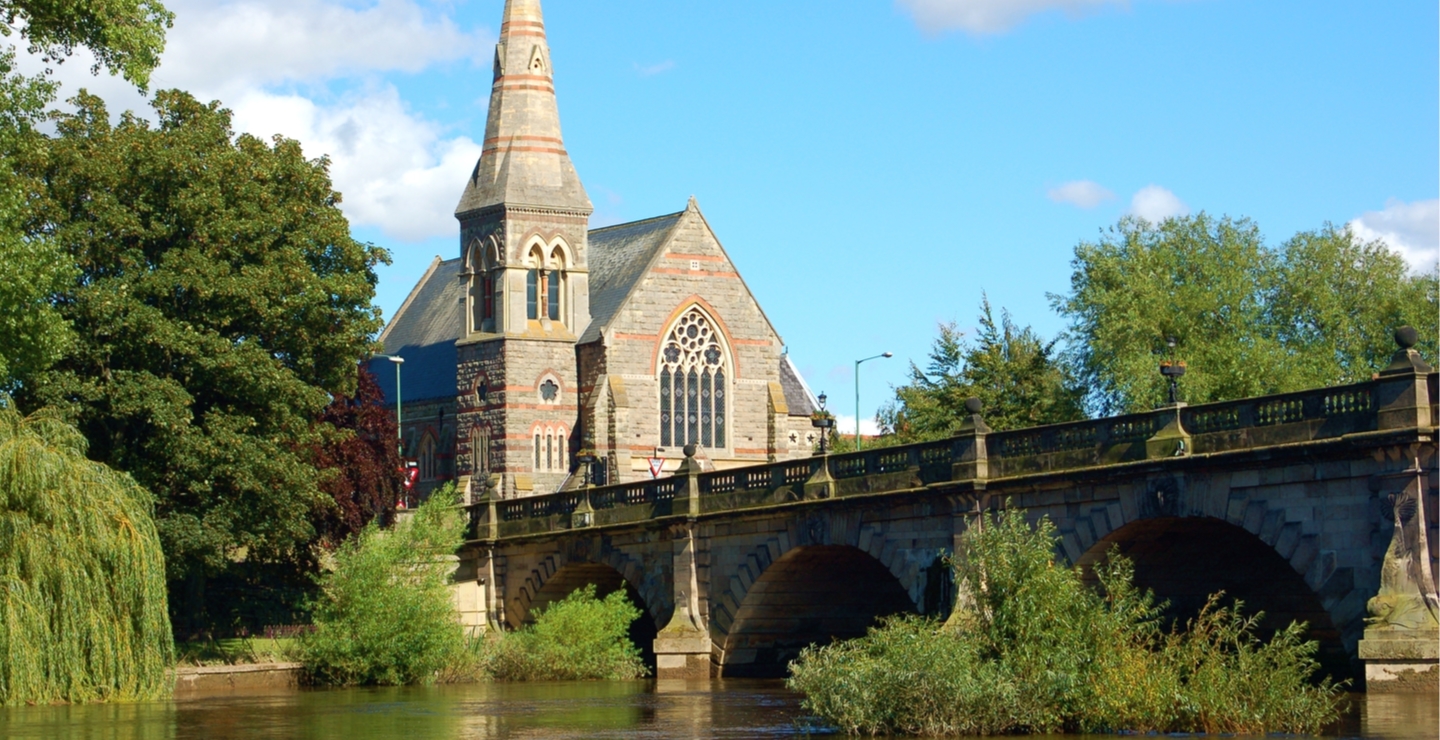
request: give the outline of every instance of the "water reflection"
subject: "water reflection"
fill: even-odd
[[[0,738],[103,738],[107,740],[179,740],[193,738],[304,738],[318,740],[427,739],[620,738],[688,738],[695,739],[799,736],[799,697],[785,690],[781,681],[730,680],[710,682],[657,681],[470,685],[415,688],[379,688],[258,694],[229,693],[152,704],[0,708]],[[1337,734],[1385,739],[1436,738],[1440,715],[1434,695],[1357,696],[1357,708]]]

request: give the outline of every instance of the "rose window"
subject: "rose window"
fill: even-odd
[[[727,406],[726,357],[717,335],[708,318],[697,309],[691,309],[678,320],[667,336],[661,354],[661,366],[659,376],[661,412],[661,446],[679,446],[690,444],[711,448],[723,448],[726,443]]]

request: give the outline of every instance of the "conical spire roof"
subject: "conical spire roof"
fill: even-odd
[[[461,214],[501,203],[591,212],[591,204],[563,144],[556,100],[550,54],[539,0],[507,0],[494,62],[494,78],[482,153],[456,211]]]

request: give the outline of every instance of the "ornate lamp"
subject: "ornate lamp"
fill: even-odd
[[[583,471],[582,485],[586,487],[590,486],[592,467],[597,460],[596,456],[588,450],[582,450],[575,458],[576,462],[582,467]]]
[[[818,397],[820,408],[811,415],[812,425],[820,431],[820,447],[819,454],[824,455],[828,453],[828,442],[829,430],[834,426],[834,418],[826,409],[827,396],[823,391]]]
[[[1171,336],[1166,339],[1169,354],[1160,364],[1160,372],[1168,381],[1169,402],[1172,406],[1178,403],[1178,379],[1186,373],[1186,363],[1182,361],[1173,361],[1173,354],[1178,342],[1175,337]]]

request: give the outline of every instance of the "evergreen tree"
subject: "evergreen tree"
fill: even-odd
[[[1045,341],[1029,327],[1017,327],[1008,311],[1002,310],[999,323],[987,298],[983,298],[976,341],[969,344],[954,323],[941,324],[925,370],[911,363],[909,383],[895,389],[895,399],[881,411],[882,426],[900,443],[952,437],[966,416],[965,400],[977,396],[984,405],[984,419],[993,428],[999,430],[1084,419],[1081,397],[1062,364],[1056,361],[1055,341]]]

